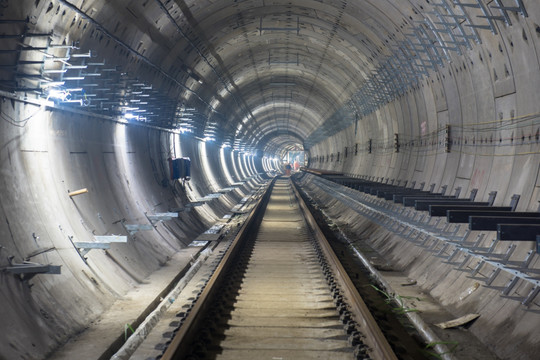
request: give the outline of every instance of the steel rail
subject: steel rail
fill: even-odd
[[[176,334],[171,341],[160,360],[177,360],[186,357],[189,353],[191,344],[196,340],[197,330],[200,326],[204,318],[204,314],[212,304],[213,297],[223,281],[228,269],[231,265],[232,261],[239,251],[242,243],[245,238],[250,235],[249,233],[254,227],[258,226],[258,222],[264,213],[261,211],[265,206],[270,196],[272,188],[275,182],[276,178],[274,178],[257,204],[252,210],[220,263],[210,278],[207,284]]]
[[[189,356],[192,344],[197,340],[198,330],[202,329],[206,311],[212,306],[212,301],[222,283],[226,280],[227,270],[233,266],[235,258],[242,249],[242,244],[247,237],[251,236],[258,227],[263,216],[275,182],[276,177],[268,187],[261,199],[251,212],[211,277],[179,329],[162,356],[160,360],[174,360],[183,359]],[[358,329],[363,336],[362,341],[369,347],[368,354],[373,360],[397,360],[397,357],[359,294],[351,280],[327,241],[300,195],[295,184],[292,187],[302,213],[322,251],[332,272],[353,319],[358,324]]]
[[[369,353],[373,359],[390,360],[397,360],[397,357],[379,327],[376,321],[369,310],[332,248],[298,191],[296,183],[292,182],[294,191],[305,219],[313,231],[315,238],[319,244],[335,276],[335,280],[340,286],[340,287],[353,318],[359,326],[362,334],[366,338],[361,340],[366,343],[370,348]]]

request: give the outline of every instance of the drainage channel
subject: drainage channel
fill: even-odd
[[[333,252],[288,178],[279,178],[273,184],[252,213],[234,241],[229,245],[219,264],[201,288],[195,292],[193,305],[177,313],[176,328],[171,333],[172,338],[160,346],[165,350],[153,359],[256,359],[260,358],[279,359],[398,359]]]

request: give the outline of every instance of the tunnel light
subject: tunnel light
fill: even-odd
[[[65,101],[69,98],[70,94],[70,92],[65,90],[51,89],[48,94],[48,99],[55,99],[63,101]]]
[[[126,122],[130,120],[143,120],[140,116],[130,113],[125,113],[122,118],[126,120]]]
[[[203,138],[204,143],[205,142],[208,142],[215,141],[215,138],[207,136],[208,137]]]

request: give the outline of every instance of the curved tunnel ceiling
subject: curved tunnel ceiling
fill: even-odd
[[[192,132],[198,137],[217,141],[243,151],[260,151],[274,156],[288,146],[302,145],[309,148],[417,85],[420,79],[431,71],[438,70],[455,55],[481,41],[476,28],[486,27],[484,18],[472,7],[443,0],[433,4],[428,1],[404,1],[398,3],[378,0],[350,1],[270,1],[258,0],[236,1],[185,0],[109,1],[41,1],[37,0],[21,32],[52,34],[45,51],[50,55],[69,59],[39,70],[31,61],[24,65],[33,76],[19,81],[15,86],[37,90],[38,95],[50,99],[59,98],[61,105],[79,106],[109,116],[124,116],[164,128]],[[27,46],[40,47],[45,40],[39,37],[31,37]],[[88,65],[86,69],[74,74],[78,64]],[[24,19],[23,12],[9,16]],[[488,25],[496,32],[493,21],[488,18]],[[482,10],[498,12],[484,6]]]
[[[217,140],[245,151],[259,150],[274,154],[285,146],[304,142],[347,102],[363,83],[374,68],[373,63],[382,52],[385,34],[395,29],[383,30],[383,23],[395,26],[391,20],[403,18],[393,6],[385,2],[309,1],[282,2],[248,1],[176,1],[112,2],[96,1],[74,2],[61,0],[57,2],[36,1],[35,15],[30,17],[32,32],[53,32],[53,42],[65,45],[75,44],[71,56],[91,51],[96,63],[114,64],[113,70],[102,67],[95,70],[102,80],[107,75],[125,86],[112,95],[99,91],[100,85],[93,87],[97,76],[80,78],[74,86],[84,89],[84,94],[71,93],[68,105],[79,104],[114,116],[127,113],[157,126],[193,131],[198,136]],[[62,87],[43,87],[43,97]],[[66,80],[68,72],[57,79],[70,89]],[[50,76],[62,68],[57,66],[45,73]],[[39,21],[45,14],[53,17],[50,21]],[[284,142],[282,134],[296,134]],[[141,94],[136,84],[150,92]]]

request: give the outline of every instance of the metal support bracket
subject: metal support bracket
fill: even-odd
[[[218,198],[223,194],[218,192],[219,193],[215,193],[209,194],[207,195],[202,198],[198,198],[197,201],[198,202],[208,202],[213,200],[214,199]]]
[[[168,221],[173,219],[174,218],[178,218],[178,212],[166,212],[166,213],[146,214],[145,214],[147,218],[152,224],[156,223],[160,221]]]
[[[8,272],[19,276],[22,281],[27,281],[34,277],[35,275],[40,274],[61,274],[61,265],[45,265],[32,262],[25,261],[22,263],[17,263],[13,262],[13,257],[9,257],[8,260],[11,265],[4,269]]]
[[[139,231],[147,231],[154,230],[154,229],[153,225],[149,224],[126,224],[122,223],[124,227],[131,237]]]
[[[109,249],[111,243],[127,243],[127,236],[111,235],[105,236],[95,236],[95,242],[73,242],[73,244],[77,249],[82,257],[86,254],[93,249]]]
[[[191,211],[192,208],[195,207],[204,205],[205,202],[201,201],[197,201],[195,202],[191,202],[187,204],[183,207],[174,208],[170,209],[170,212],[186,212]]]

